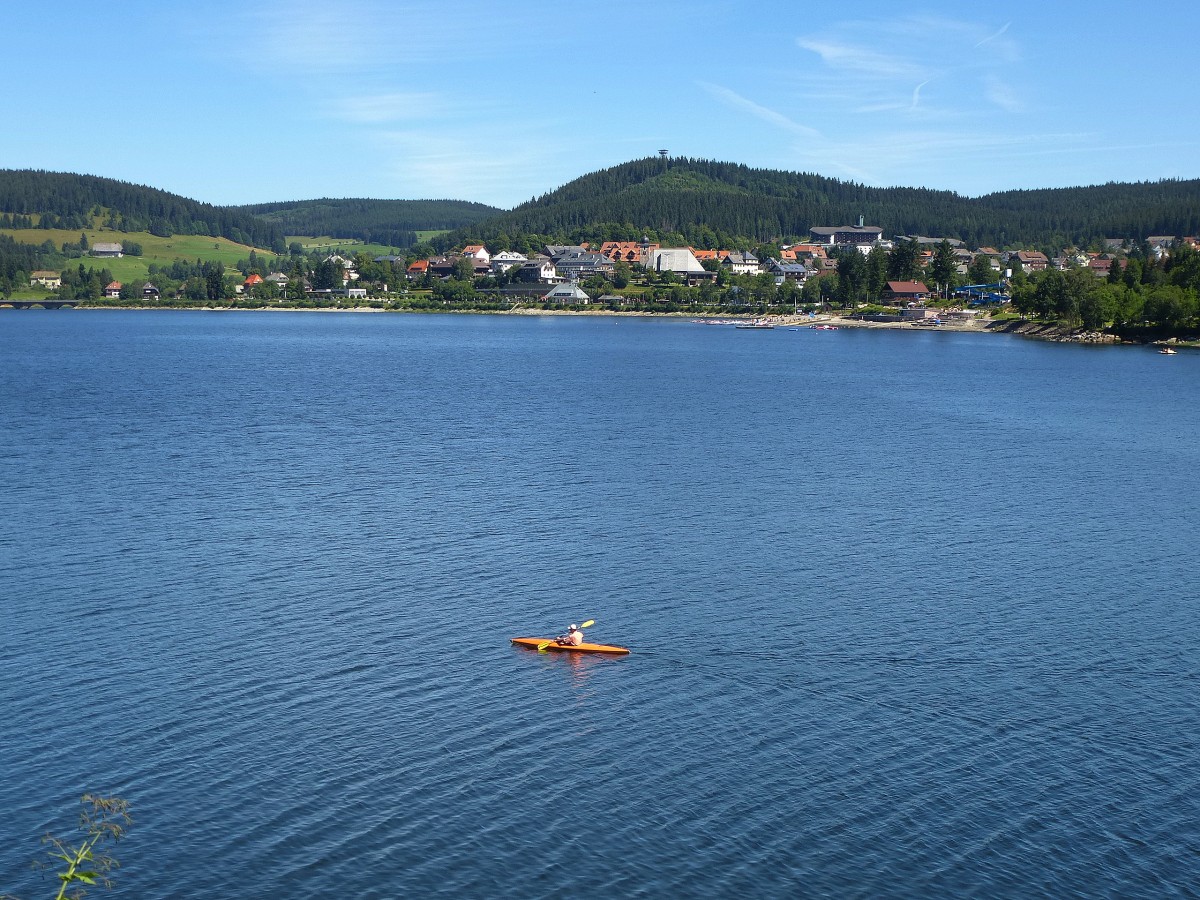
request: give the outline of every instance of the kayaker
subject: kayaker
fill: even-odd
[[[583,643],[583,633],[576,624],[571,624],[567,633],[564,637],[560,637],[557,641],[560,645],[567,645],[578,646]]]

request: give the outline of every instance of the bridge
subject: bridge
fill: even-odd
[[[0,306],[6,305],[16,309],[29,309],[35,306],[40,306],[45,309],[60,309],[64,307],[73,308],[80,302],[73,299],[62,300],[58,299],[44,298],[46,299],[28,300],[0,300]]]

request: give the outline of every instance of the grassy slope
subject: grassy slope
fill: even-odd
[[[246,259],[253,248],[260,255],[273,256],[270,251],[236,243],[227,239],[207,236],[179,235],[165,238],[145,233],[127,233],[96,229],[83,229],[89,244],[131,242],[140,244],[144,250],[141,257],[102,258],[86,257],[66,261],[69,266],[76,267],[81,263],[87,268],[110,269],[117,280],[124,281],[147,277],[148,267],[152,262],[164,267],[177,259],[212,261],[218,261],[231,268],[239,259]],[[10,234],[17,242],[39,245],[50,239],[56,247],[78,241],[81,232],[77,230],[44,229],[2,229],[0,233]]]

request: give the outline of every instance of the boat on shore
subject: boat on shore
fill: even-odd
[[[567,644],[559,644],[552,638],[521,637],[509,639],[513,645],[525,648],[539,649],[545,643],[545,650],[557,652],[589,653],[611,655],[626,655],[631,652],[628,648],[612,645],[595,644],[586,642],[577,645]]]
[[[740,329],[773,329],[776,325],[764,319],[756,319],[744,322],[738,322],[734,327]]]

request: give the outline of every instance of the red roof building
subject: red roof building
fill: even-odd
[[[928,298],[930,291],[924,283],[913,281],[888,281],[882,295],[883,299],[898,302],[924,300]]]

